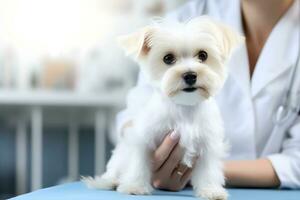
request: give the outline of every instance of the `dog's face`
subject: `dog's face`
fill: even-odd
[[[121,38],[121,44],[125,49],[127,53],[133,55],[141,66],[141,70],[148,76],[153,86],[159,88],[162,93],[171,98],[177,103],[187,105],[193,105],[202,100],[215,95],[218,90],[222,87],[227,75],[225,64],[229,57],[233,48],[241,41],[241,37],[223,25],[214,22],[206,17],[200,17],[185,23],[171,23],[163,22],[159,24],[147,27],[133,34]]]

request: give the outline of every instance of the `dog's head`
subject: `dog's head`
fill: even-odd
[[[159,89],[162,93],[171,98],[180,104],[193,105],[202,100],[215,95],[218,90],[222,87],[227,75],[227,71],[225,64],[229,57],[233,49],[243,38],[226,26],[213,21],[206,17],[200,17],[185,23],[170,22],[162,21],[154,25],[148,26],[130,35],[126,36],[120,38],[120,42],[127,54],[132,55],[140,65],[143,72],[147,75],[153,86]]]

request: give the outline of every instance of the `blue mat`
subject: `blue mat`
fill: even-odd
[[[193,189],[187,189],[180,192],[155,191],[153,195],[147,196],[142,196],[124,195],[113,191],[109,191],[91,190],[86,188],[82,183],[76,182],[77,183],[72,183],[43,189],[30,193],[13,198],[11,200],[122,200],[181,200],[198,199],[193,196]],[[300,200],[300,190],[273,190],[251,189],[228,189],[230,196],[229,200]]]

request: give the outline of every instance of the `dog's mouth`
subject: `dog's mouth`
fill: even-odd
[[[176,90],[177,91],[173,91],[167,95],[170,97],[174,96],[178,93],[176,92],[182,91],[186,93],[192,93],[196,91],[200,91],[199,92],[203,97],[208,98],[210,96],[210,92],[209,92],[208,88],[207,88],[204,86],[198,86],[194,87],[188,87]]]
[[[207,88],[203,86],[199,86],[195,87],[190,87],[182,89],[183,92],[191,93],[197,90],[199,90],[200,94],[205,97],[207,98],[211,95],[210,94]]]
[[[184,88],[183,91],[186,92],[193,92],[198,89],[194,87],[187,87],[189,88]]]
[[[203,86],[198,86],[196,87],[189,87],[182,89],[182,91],[187,92],[193,92],[197,90],[198,89],[203,91],[208,92],[207,88],[206,88]]]

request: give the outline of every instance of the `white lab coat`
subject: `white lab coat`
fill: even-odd
[[[276,172],[281,182],[281,187],[296,188],[300,188],[300,119],[299,115],[291,128],[282,136],[272,135],[274,126],[272,119],[273,114],[282,101],[282,97],[286,94],[290,75],[299,53],[299,37],[300,21],[299,0],[296,0],[289,10],[281,19],[271,33],[265,45],[257,62],[255,70],[250,82],[248,59],[245,43],[234,53],[228,65],[229,69],[229,77],[222,90],[217,97],[217,101],[223,117],[225,126],[225,134],[231,144],[231,151],[228,159],[248,159],[267,158],[271,161]],[[182,21],[190,19],[203,14],[208,15],[231,26],[243,35],[241,16],[240,1],[236,0],[227,1],[223,0],[199,0],[197,1],[191,1],[175,12],[168,15],[168,17],[174,19]],[[120,127],[134,116],[137,110],[142,109],[147,100],[153,91],[141,73],[139,79],[137,86],[132,89],[128,95],[127,102],[127,107],[124,111],[120,112],[117,118],[117,127]],[[138,98],[140,103],[136,104]],[[133,106],[131,102],[136,102]]]

